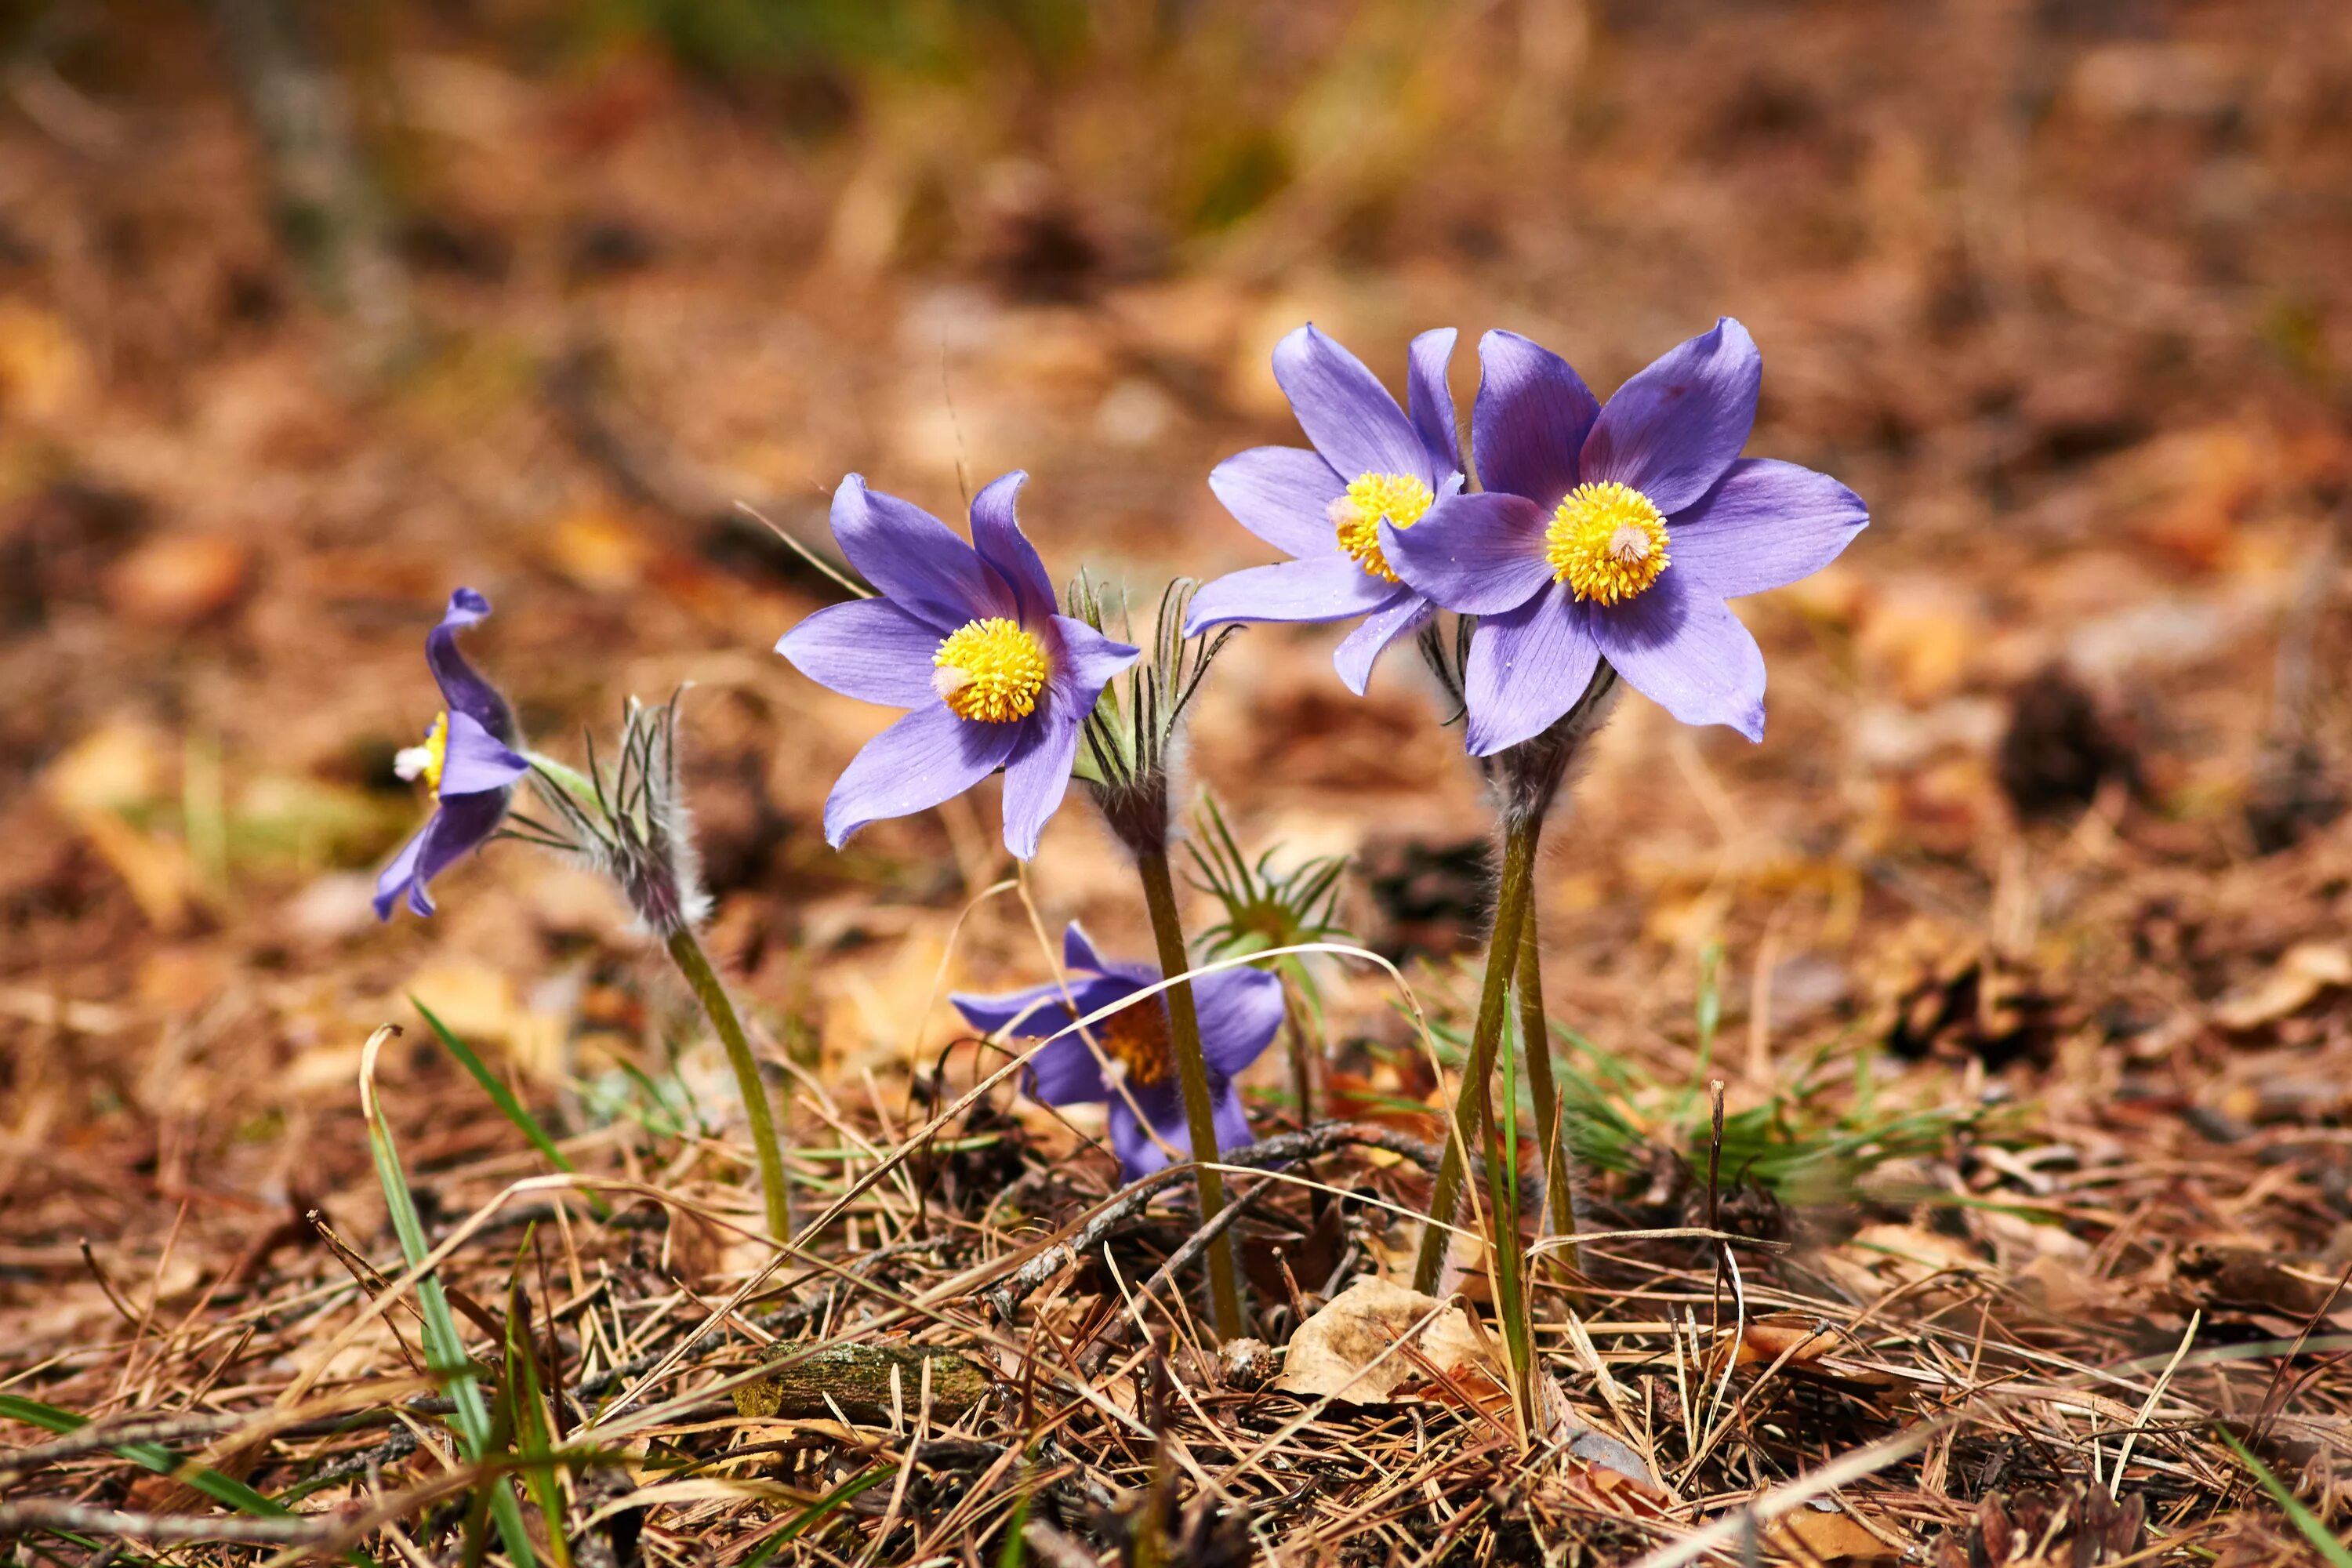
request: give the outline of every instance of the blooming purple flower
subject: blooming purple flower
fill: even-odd
[[[971,545],[911,502],[868,489],[861,475],[847,475],[834,495],[831,527],[846,557],[883,595],[829,607],[808,617],[779,641],[776,650],[813,680],[858,700],[913,710],[866,744],[839,778],[825,805],[824,832],[835,848],[869,822],[929,809],[1003,768],[1004,842],[1020,859],[1034,857],[1043,828],[1067,791],[1082,726],[1106,683],[1133,662],[1139,651],[1055,611],[1054,590],[1036,551],[1018,526],[1013,498],[1027,476],[1016,469],[990,483],[971,503]]]
[[[436,809],[380,875],[373,903],[380,920],[387,920],[402,894],[419,917],[435,912],[426,885],[441,871],[487,841],[501,826],[517,783],[529,770],[529,763],[511,748],[518,736],[515,721],[505,699],[462,657],[455,635],[490,614],[490,603],[474,589],[460,587],[452,594],[443,618],[426,637],[426,657],[446,704],[421,745],[400,752],[395,764],[403,779],[423,778],[437,797]]]
[[[1190,1137],[1164,1004],[1157,994],[1089,1026],[1087,1032],[1123,1077],[1125,1095],[1108,1084],[1096,1054],[1076,1031],[1054,1040],[1031,1058],[1023,1087],[1033,1099],[1055,1106],[1108,1101],[1111,1142],[1129,1180],[1163,1169],[1170,1158],[1150,1133],[1179,1151],[1191,1152]],[[1284,1006],[1280,979],[1266,971],[1233,967],[1192,981],[1220,1150],[1249,1143],[1252,1131],[1233,1079],[1265,1051],[1283,1021]],[[1016,1038],[1043,1038],[1162,979],[1156,967],[1104,961],[1075,921],[1066,930],[1064,963],[1070,973],[1067,994],[1080,1011],[1072,1014],[1060,984],[1049,984],[994,997],[955,993],[950,999],[974,1028],[991,1033],[1008,1028]],[[1130,1095],[1151,1126],[1147,1133],[1127,1102]]]
[[[1751,337],[1738,321],[1723,317],[1712,331],[1680,344],[1627,382],[1602,408],[1566,361],[1517,334],[1492,331],[1481,341],[1482,381],[1472,416],[1474,450],[1485,492],[1444,499],[1415,529],[1381,528],[1381,545],[1404,579],[1444,607],[1480,616],[1465,671],[1468,750],[1486,756],[1540,733],[1576,704],[1601,661],[1685,723],[1723,723],[1760,741],[1766,674],[1760,649],[1724,600],[1783,585],[1827,565],[1868,521],[1862,500],[1832,478],[1786,462],[1739,457],[1754,421],[1762,363]]]
[[[1286,336],[1273,354],[1274,372],[1314,450],[1268,446],[1240,453],[1217,466],[1208,480],[1214,494],[1241,524],[1295,559],[1233,573],[1202,586],[1192,602],[1185,635],[1232,621],[1321,622],[1364,617],[1336,650],[1334,665],[1350,690],[1362,694],[1375,659],[1395,639],[1416,630],[1434,613],[1428,598],[1400,578],[1383,552],[1385,532],[1410,529],[1463,482],[1463,467],[1447,368],[1457,334],[1450,328],[1423,332],[1410,345],[1407,413],[1358,359],[1308,324]]]

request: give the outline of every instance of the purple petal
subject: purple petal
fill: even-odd
[[[410,891],[415,882],[415,870],[426,840],[432,830],[434,819],[430,817],[408,839],[380,874],[373,901],[379,921],[388,921],[392,910],[403,893]],[[430,899],[425,899],[419,913],[429,916],[432,912]],[[421,888],[416,896],[422,897]]]
[[[1108,973],[1108,967],[1101,957],[1091,938],[1077,921],[1072,921],[1066,926],[1063,962],[1066,969],[1094,973]]]
[[[1200,1027],[1203,1059],[1213,1074],[1233,1078],[1257,1059],[1273,1040],[1284,1019],[1283,984],[1276,973],[1240,966],[1197,977],[1192,983]]]
[[[1694,504],[1724,476],[1748,440],[1755,416],[1761,374],[1760,353],[1744,326],[1727,316],[1711,331],[1675,347],[1620,387],[1601,412],[1585,445],[1580,478],[1588,482],[1619,481],[1643,492],[1664,513],[1672,514]]]
[[[1345,481],[1370,472],[1418,476],[1433,487],[1446,476],[1431,472],[1431,460],[1415,429],[1386,389],[1356,357],[1309,324],[1284,337],[1273,354],[1274,373],[1307,438]]]
[[[1449,474],[1464,471],[1456,412],[1448,380],[1448,366],[1458,335],[1454,329],[1447,328],[1425,331],[1413,339],[1409,353],[1407,400],[1410,420],[1433,466],[1433,484]]]
[[[1081,720],[1076,712],[1064,707],[1039,711],[1019,728],[1024,731],[1006,760],[1003,796],[1003,840],[1009,852],[1021,861],[1034,858],[1045,825],[1058,808],[1066,793],[1079,742]]]
[[[863,575],[902,608],[946,635],[973,619],[995,616],[1017,616],[1018,605],[1010,586],[968,544],[930,514],[903,500],[868,489],[861,475],[852,474],[844,478],[832,500],[832,529],[845,556]]]
[[[1395,571],[1414,588],[1440,605],[1461,613],[1493,616],[1516,607],[1538,594],[1553,574],[1544,551],[1549,513],[1539,503],[1517,494],[1490,491],[1447,498],[1411,529],[1398,530],[1384,522],[1381,527],[1381,548]]]
[[[1679,577],[1672,566],[1647,591],[1615,606],[1592,606],[1591,624],[1601,652],[1625,680],[1687,724],[1727,724],[1753,742],[1762,739],[1766,665],[1753,637],[1726,605],[1707,589]]]
[[[1224,622],[1320,622],[1349,618],[1381,608],[1399,586],[1367,572],[1349,556],[1333,554],[1241,570],[1203,584],[1192,600],[1184,628],[1187,637]]]
[[[443,770],[436,794],[443,799],[506,790],[530,771],[530,764],[485,729],[473,716],[453,710],[448,714]]]
[[[1047,636],[1058,641],[1053,652],[1049,704],[1079,723],[1091,712],[1105,685],[1133,664],[1139,656],[1138,647],[1111,639],[1086,623],[1068,616],[1053,616],[1047,624]]]
[[[1108,1128],[1113,1146],[1129,1180],[1139,1179],[1166,1167],[1171,1161],[1160,1146],[1143,1131],[1123,1096],[1113,1091],[1108,1098]],[[1172,1080],[1154,1086],[1131,1086],[1131,1093],[1160,1138],[1189,1158],[1192,1145],[1180,1090]],[[1246,1145],[1254,1137],[1238,1093],[1228,1084],[1213,1085],[1213,1121],[1221,1151]]]
[[[1066,1005],[1063,986],[1058,983],[1049,983],[1003,994],[988,994],[955,992],[949,998],[972,1028],[986,1036],[1012,1028],[1016,1038],[1043,1038],[1068,1025],[1073,1016]]]
[[[1726,598],[1770,590],[1802,578],[1830,563],[1867,523],[1866,508],[1853,491],[1828,476],[1790,463],[1766,459],[1741,459],[1696,505],[1669,520],[1670,569],[1715,595]]]
[[[1211,473],[1208,483],[1215,497],[1242,525],[1265,542],[1297,558],[1338,553],[1337,531],[1328,513],[1331,502],[1345,493],[1346,482],[1318,452],[1293,447],[1268,447],[1246,450],[1223,461]]]
[[[1016,619],[1025,626],[1033,626],[1054,614],[1055,591],[1036,549],[1018,526],[1014,499],[1027,477],[1024,470],[1013,470],[987,485],[972,501],[970,514],[974,546],[980,557],[1013,588],[1020,610]]]
[[[426,891],[427,884],[457,860],[475,850],[497,832],[505,816],[512,791],[500,789],[446,798],[381,877],[373,901],[380,920],[388,919],[391,907],[404,889],[410,908],[419,916],[429,917],[436,909]]]
[[[1484,489],[1524,496],[1549,511],[1580,481],[1580,457],[1601,410],[1597,399],[1565,359],[1520,334],[1493,330],[1481,340],[1482,379],[1473,411],[1473,451]]]
[[[1044,1046],[1030,1061],[1022,1089],[1029,1098],[1042,1104],[1059,1106],[1102,1101],[1110,1097],[1096,1057],[1085,1039],[1075,1033]]]
[[[836,848],[870,822],[925,810],[970,787],[1003,763],[1024,726],[961,720],[936,700],[900,718],[866,744],[839,777],[825,804],[824,828],[828,843]]]
[[[1465,669],[1466,747],[1473,755],[1486,756],[1540,733],[1580,700],[1598,668],[1599,653],[1587,610],[1566,584],[1556,584],[1516,609],[1479,621]]]
[[[504,698],[471,665],[458,649],[456,633],[488,616],[491,607],[486,597],[471,588],[460,587],[452,593],[441,621],[428,634],[425,646],[428,665],[441,691],[447,712],[467,715],[498,740],[512,743],[518,731],[512,713]]]
[[[1408,586],[1399,586],[1381,607],[1371,613],[1339,644],[1334,655],[1334,666],[1344,684],[1357,696],[1364,695],[1375,662],[1393,641],[1414,633],[1431,618],[1437,606]]]
[[[818,610],[797,625],[776,644],[775,650],[806,676],[831,689],[862,700],[907,709],[928,705],[936,695],[931,683],[942,633],[885,598],[853,601]]]

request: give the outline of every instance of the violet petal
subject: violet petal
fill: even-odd
[[[1328,513],[1331,503],[1346,492],[1346,482],[1318,452],[1296,447],[1266,447],[1244,451],[1221,462],[1210,474],[1208,483],[1215,497],[1242,525],[1261,539],[1293,556],[1305,557],[1339,553],[1336,529]]]
[[[1492,330],[1480,342],[1482,377],[1473,411],[1473,451],[1484,489],[1525,496],[1549,513],[1580,480],[1580,458],[1601,407],[1567,360],[1518,333]]]
[[[824,828],[828,843],[836,848],[870,822],[925,810],[970,787],[1002,764],[1018,739],[1022,725],[965,721],[937,701],[900,718],[866,744],[838,778],[825,804]]]
[[[861,475],[846,475],[834,494],[831,521],[835,538],[853,566],[891,600],[945,636],[974,619],[993,616],[1018,617],[1018,605],[1011,587],[970,545],[927,511],[898,498],[868,489]]]
[[[1433,486],[1443,476],[1430,474],[1430,460],[1419,437],[1391,395],[1355,356],[1309,324],[1286,336],[1274,351],[1273,370],[1304,432],[1344,481],[1370,473],[1417,475]]]
[[[1407,399],[1409,418],[1428,457],[1433,489],[1448,475],[1464,471],[1456,412],[1448,379],[1450,358],[1459,336],[1454,329],[1446,328],[1423,332],[1413,339],[1409,350]]]
[[[1184,627],[1186,637],[1225,622],[1321,622],[1354,617],[1380,608],[1399,586],[1370,574],[1348,555],[1333,554],[1241,570],[1206,583],[1192,598]]]
[[[934,699],[935,656],[943,637],[940,629],[920,620],[887,599],[876,598],[836,605],[814,612],[779,640],[774,649],[808,678],[835,691],[865,701],[905,709],[925,706]]]
[[[1416,632],[1435,614],[1436,605],[1410,587],[1401,585],[1342,639],[1334,652],[1334,667],[1343,682],[1354,695],[1364,696],[1376,660],[1395,641]]]
[[[1585,444],[1580,478],[1587,482],[1618,481],[1642,492],[1664,513],[1670,515],[1694,504],[1724,476],[1745,445],[1753,425],[1761,377],[1760,354],[1744,325],[1726,316],[1709,331],[1675,347],[1621,386],[1603,408]]]
[[[1553,574],[1544,552],[1548,514],[1538,503],[1517,494],[1491,491],[1447,498],[1414,526],[1401,531],[1384,522],[1381,527],[1381,550],[1395,571],[1413,588],[1443,606],[1465,614],[1494,615],[1517,607],[1538,593]]]
[[[1027,477],[1024,470],[1012,470],[988,484],[973,500],[969,515],[976,553],[1013,588],[1018,605],[1017,622],[1030,627],[1055,613],[1055,590],[1037,551],[1021,530],[1016,517],[1015,497]]]
[[[1762,739],[1766,666],[1753,637],[1718,596],[1669,569],[1646,592],[1613,606],[1593,606],[1592,629],[1601,652],[1626,681],[1686,724],[1727,724],[1753,742]]]
[[[1473,755],[1487,756],[1540,733],[1572,708],[1584,692],[1597,668],[1600,654],[1589,621],[1589,607],[1577,602],[1569,585],[1555,583],[1520,606],[1478,622],[1465,674],[1467,713],[1465,744]]]
[[[1866,508],[1852,490],[1829,476],[1789,463],[1768,459],[1741,459],[1696,505],[1669,520],[1670,570],[1720,598],[1768,591],[1808,576],[1832,562],[1867,523]]]

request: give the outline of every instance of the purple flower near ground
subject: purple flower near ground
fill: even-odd
[[[419,917],[435,912],[426,886],[436,875],[495,835],[507,814],[515,785],[530,766],[512,748],[518,732],[510,709],[503,698],[465,658],[457,647],[457,633],[490,614],[489,601],[469,587],[454,591],[443,617],[426,637],[426,657],[446,704],[421,745],[401,752],[395,764],[403,779],[423,778],[437,797],[436,811],[380,875],[373,903],[380,920],[387,920],[402,895]]]
[[[1123,1076],[1126,1095],[1108,1084],[1097,1058],[1076,1031],[1052,1041],[1034,1057],[1024,1074],[1024,1089],[1038,1101],[1055,1106],[1108,1101],[1111,1142],[1130,1180],[1168,1165],[1170,1156],[1139,1123],[1127,1100],[1130,1095],[1159,1138],[1180,1152],[1191,1152],[1190,1137],[1164,1004],[1157,994],[1089,1026],[1088,1033]],[[1285,1016],[1281,984],[1274,973],[1249,968],[1231,968],[1199,976],[1192,983],[1219,1147],[1225,1150],[1249,1143],[1253,1133],[1233,1079],[1266,1049]],[[1006,1028],[1017,1038],[1044,1038],[1163,979],[1156,967],[1104,961],[1075,921],[1066,930],[1064,963],[1070,972],[1067,994],[1080,1011],[1071,1013],[1060,984],[1049,984],[994,997],[955,993],[950,999],[974,1028],[991,1033]]]
[[[1055,611],[1055,594],[1039,556],[1018,525],[1013,498],[1027,476],[1016,469],[990,483],[971,503],[971,545],[934,517],[906,500],[868,489],[860,475],[846,476],[834,496],[831,524],[843,552],[882,596],[833,606],[811,616],[778,642],[776,650],[819,684],[858,700],[912,710],[866,745],[840,776],[825,805],[824,833],[835,848],[868,823],[935,806],[1001,767],[1004,770],[1004,842],[1018,858],[1034,857],[1042,830],[1066,795],[1084,723],[1106,683],[1134,662],[1139,651]]]
[[[1754,421],[1762,364],[1752,338],[1736,320],[1725,318],[1634,375],[1602,407],[1564,359],[1512,332],[1490,331],[1481,342],[1482,382],[1473,413],[1473,446],[1485,492],[1447,498],[1412,530],[1381,529],[1382,546],[1404,579],[1441,605],[1480,617],[1465,671],[1468,750],[1486,756],[1540,733],[1576,704],[1604,658],[1625,680],[1688,724],[1723,723],[1760,741],[1766,674],[1760,649],[1724,601],[1787,584],[1828,564],[1868,521],[1863,501],[1832,478],[1789,463],[1739,457]]]
[[[1358,359],[1309,324],[1288,334],[1274,351],[1274,372],[1314,450],[1267,446],[1226,458],[1209,477],[1213,492],[1243,526],[1295,559],[1237,572],[1208,583],[1192,599],[1185,628],[1187,637],[1225,621],[1321,622],[1363,617],[1335,652],[1335,666],[1349,689],[1362,695],[1374,661],[1391,642],[1418,629],[1434,613],[1429,600],[1400,578],[1384,554],[1382,540],[1389,530],[1408,531],[1464,481],[1456,421],[1446,374],[1456,334],[1451,328],[1424,332],[1412,341],[1409,357],[1407,413]]]

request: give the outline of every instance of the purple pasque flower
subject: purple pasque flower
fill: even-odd
[[[813,614],[779,641],[775,649],[819,684],[859,700],[912,710],[865,745],[838,779],[825,805],[824,833],[835,847],[872,821],[911,814],[940,804],[1003,767],[1004,841],[1013,856],[1027,860],[1067,789],[1084,722],[1107,682],[1135,661],[1139,649],[1110,640],[1081,621],[1055,613],[1055,593],[1035,549],[1018,527],[1013,499],[1027,475],[1016,469],[990,483],[971,503],[971,545],[919,507],[866,488],[861,475],[847,475],[835,493],[830,521],[843,552],[881,595]]]
[[[1827,565],[1868,521],[1864,502],[1834,479],[1786,462],[1740,458],[1755,416],[1762,364],[1752,338],[1738,321],[1722,317],[1712,331],[1680,344],[1624,384],[1603,408],[1564,359],[1517,334],[1492,331],[1481,342],[1482,381],[1474,409],[1472,443],[1485,492],[1446,498],[1413,530],[1381,529],[1382,546],[1402,577],[1442,606],[1479,617],[1465,674],[1469,752],[1486,756],[1541,733],[1576,704],[1604,658],[1621,677],[1687,724],[1724,723],[1760,741],[1766,674],[1760,649],[1724,601],[1783,585]]]
[[[1110,1139],[1129,1180],[1150,1174],[1168,1165],[1169,1156],[1153,1136],[1189,1154],[1191,1142],[1164,1003],[1156,994],[1088,1026],[1087,1031],[1122,1079],[1124,1093],[1107,1081],[1097,1054],[1076,1031],[1053,1039],[1032,1058],[1024,1076],[1024,1090],[1041,1102],[1054,1106],[1108,1101]],[[1233,1079],[1265,1051],[1285,1016],[1281,981],[1272,973],[1238,966],[1201,975],[1192,980],[1219,1146],[1225,1150],[1249,1143],[1253,1133]],[[950,998],[975,1029],[1023,1038],[1044,1038],[1163,979],[1154,966],[1104,961],[1077,923],[1066,930],[1064,963],[1070,973],[1067,988],[1054,983],[992,997],[956,993]],[[1137,1108],[1150,1123],[1150,1133],[1136,1120]]]
[[[1256,447],[1224,460],[1210,475],[1210,489],[1242,525],[1295,559],[1230,574],[1202,587],[1192,602],[1185,636],[1227,621],[1321,622],[1363,617],[1335,652],[1335,666],[1349,689],[1361,696],[1377,657],[1395,639],[1417,630],[1434,612],[1428,599],[1399,578],[1384,553],[1383,532],[1409,530],[1463,483],[1463,467],[1447,368],[1457,333],[1451,328],[1427,331],[1413,339],[1409,354],[1408,414],[1358,359],[1309,324],[1288,334],[1274,351],[1273,370],[1314,450],[1280,447]]]
[[[529,771],[529,763],[512,749],[518,731],[511,710],[502,696],[467,662],[457,646],[457,632],[487,617],[491,605],[480,593],[462,586],[452,593],[443,618],[426,637],[426,657],[446,704],[420,745],[400,752],[394,764],[403,779],[423,778],[437,797],[436,810],[380,875],[373,903],[380,920],[387,920],[402,895],[419,917],[435,912],[426,885],[443,870],[499,831],[519,780]]]

